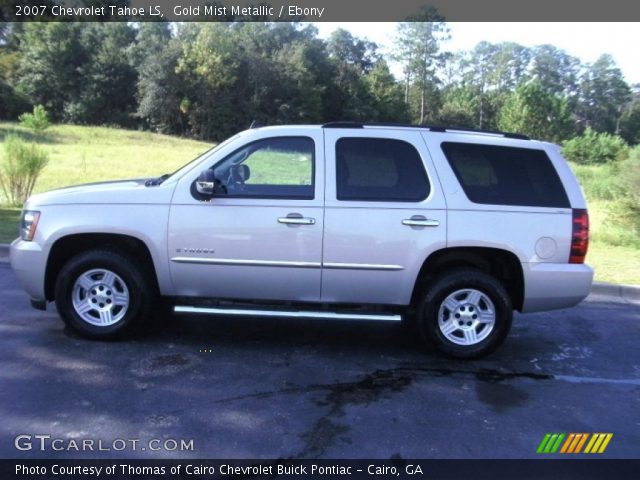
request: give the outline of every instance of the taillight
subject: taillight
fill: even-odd
[[[589,219],[587,209],[572,209],[572,237],[569,263],[578,264],[583,264],[587,253],[589,240]]]

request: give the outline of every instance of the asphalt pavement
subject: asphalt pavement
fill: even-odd
[[[0,458],[352,458],[538,458],[537,447],[547,432],[608,432],[614,434],[602,458],[640,458],[640,305],[619,297],[593,295],[574,309],[516,316],[510,338],[497,352],[482,360],[466,362],[448,360],[423,350],[416,338],[400,325],[351,322],[181,316],[162,320],[143,336],[120,342],[98,342],[81,339],[64,327],[51,304],[47,312],[33,310],[6,262],[0,265]],[[93,449],[73,448],[85,440],[94,440]],[[173,441],[187,445],[187,449],[173,448]],[[98,441],[111,450],[96,450]],[[117,439],[128,443],[122,451]]]

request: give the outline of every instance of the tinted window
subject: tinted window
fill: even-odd
[[[337,200],[417,202],[423,200],[429,195],[430,187],[421,159],[416,149],[410,144],[401,140],[366,138],[341,138],[336,143]]]
[[[232,153],[214,167],[215,176],[226,188],[228,196],[236,197],[281,198],[299,198],[312,199],[314,195],[314,152],[315,146],[313,140],[307,137],[276,137],[253,142]]]
[[[473,144],[444,142],[442,146],[444,153],[470,201],[475,203],[508,205],[569,208],[569,202],[561,181],[547,154],[541,150]]]

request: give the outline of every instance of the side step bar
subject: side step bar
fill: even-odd
[[[393,314],[375,314],[322,312],[298,310],[294,311],[268,310],[206,307],[184,306],[174,306],[174,313],[203,314],[221,315],[232,316],[250,316],[273,317],[296,318],[315,318],[345,320],[362,320],[385,321],[393,321],[398,322],[402,320],[401,315]]]

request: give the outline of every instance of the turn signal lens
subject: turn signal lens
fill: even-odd
[[[40,216],[40,211],[24,211],[22,216],[21,223],[20,236],[22,240],[27,241],[32,241],[35,235],[37,226]]]

